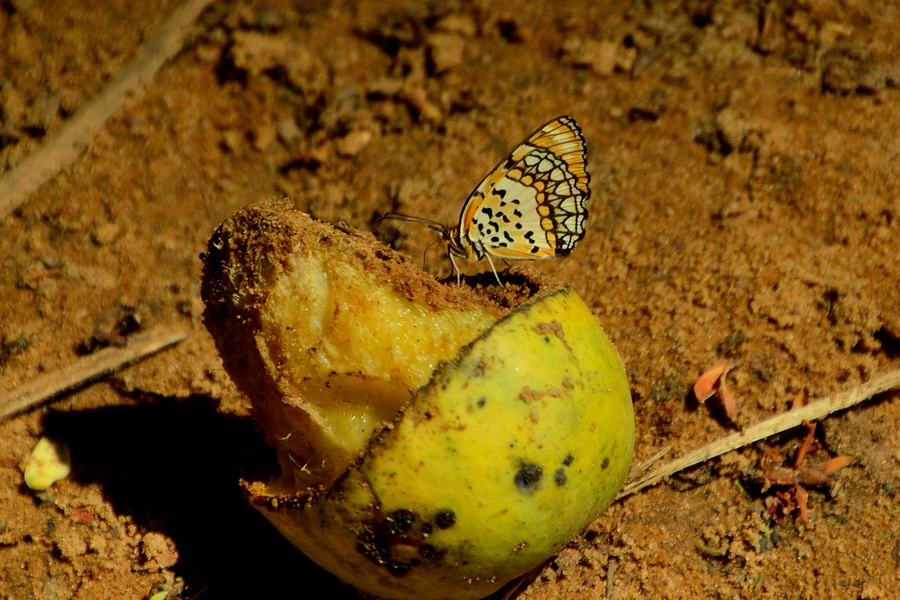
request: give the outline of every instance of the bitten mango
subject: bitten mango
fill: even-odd
[[[389,599],[423,598],[480,599],[547,560],[602,513],[619,491],[630,465],[634,441],[633,410],[624,368],[612,344],[580,297],[571,289],[524,270],[505,273],[506,286],[466,287],[439,283],[369,235],[319,222],[283,201],[249,206],[224,222],[210,240],[203,273],[204,318],[231,377],[251,401],[255,420],[278,455],[280,476],[242,482],[252,504],[294,544],[318,564],[364,592]]]

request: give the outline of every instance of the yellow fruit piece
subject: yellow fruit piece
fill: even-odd
[[[42,491],[47,489],[55,482],[68,476],[71,469],[70,457],[68,447],[63,443],[43,436],[37,443],[27,461],[24,470],[24,480],[27,488],[37,491]]]
[[[391,287],[380,285],[365,269],[365,264],[344,262],[355,257],[338,252],[306,256],[298,254],[292,256],[288,264],[292,276],[278,278],[260,314],[269,358],[279,365],[279,383],[289,403],[311,417],[336,456],[295,454],[294,459],[322,459],[335,464],[340,472],[364,449],[376,426],[392,418],[411,397],[411,392],[426,383],[440,361],[450,359],[460,346],[488,327],[498,316],[482,310],[446,308],[437,313],[429,306],[405,297]],[[338,474],[329,469],[332,477]]]
[[[506,274],[507,287],[490,286],[480,297],[471,289],[440,285],[370,238],[336,230],[277,203],[251,207],[224,223],[211,241],[204,271],[205,321],[216,340],[228,372],[253,401],[254,417],[278,452],[282,473],[277,479],[243,482],[253,504],[293,543],[322,566],[363,591],[385,598],[482,598],[544,561],[595,519],[612,502],[630,466],[634,434],[630,395],[620,358],[587,307],[571,289],[526,276]],[[511,311],[502,307],[513,289],[530,291],[530,299],[519,298]]]
[[[388,421],[411,399],[413,392],[427,382],[434,370],[506,312],[493,302],[464,291],[439,285],[422,271],[369,236],[351,235],[290,209],[290,204],[273,203],[250,207],[227,220],[213,236],[205,262],[202,290],[206,306],[204,320],[214,337],[228,372],[253,403],[254,418],[278,454],[284,477],[280,484],[287,490],[326,485],[339,476],[364,449],[375,428]]]

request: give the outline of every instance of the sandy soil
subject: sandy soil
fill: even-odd
[[[367,2],[238,2],[216,4],[199,21],[186,47],[86,145],[79,158],[0,223],[0,393],[63,366],[134,331],[181,326],[189,335],[180,345],[43,407],[0,423],[0,598],[142,599],[163,588],[176,598],[304,597],[320,586],[333,598],[356,598],[357,594],[311,564],[246,505],[236,484],[241,461],[261,444],[200,320],[199,256],[216,224],[244,204],[286,196],[317,217],[371,230],[418,261],[435,236],[411,224],[374,222],[390,209],[453,223],[465,197],[490,167],[536,126],[559,114],[573,115],[585,130],[593,192],[587,234],[571,258],[536,265],[575,287],[614,340],[629,372],[636,412],[638,464],[669,445],[675,455],[789,408],[796,397],[815,399],[900,367],[900,48],[895,41],[900,12],[895,2],[746,1]],[[617,503],[519,593],[518,598],[893,598],[900,582],[900,399],[895,391],[819,423],[811,464],[848,454],[853,463],[832,475],[834,486],[809,488],[810,527],[777,512],[785,506],[756,479],[775,449],[788,461],[804,436],[799,430],[730,454]],[[176,6],[172,0],[157,3],[0,1],[0,173],[14,168],[102,89]],[[40,435],[64,439],[74,459],[71,476],[39,494],[24,487],[21,468]],[[723,361],[737,365],[728,378],[740,409],[733,425],[690,397],[691,384],[703,371]],[[451,272],[442,252],[431,249],[426,267],[441,278]]]

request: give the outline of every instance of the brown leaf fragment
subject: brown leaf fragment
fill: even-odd
[[[853,460],[852,456],[846,455],[841,455],[828,460],[823,466],[823,473],[827,476],[848,465]]]
[[[695,383],[693,389],[695,397],[701,402],[705,401],[714,396],[721,407],[727,420],[733,421],[737,411],[735,396],[725,384],[725,376],[734,366],[729,364],[721,364],[704,372]]]
[[[706,400],[713,395],[720,386],[725,375],[730,368],[730,365],[722,364],[708,370],[701,375],[694,384],[693,389],[696,398],[701,402]]]
[[[725,415],[729,420],[733,420],[737,412],[737,408],[736,401],[732,392],[722,383],[716,396],[720,401],[725,413]]]

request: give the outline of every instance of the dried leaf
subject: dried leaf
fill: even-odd
[[[796,395],[791,402],[791,409],[795,409],[800,407],[805,406],[809,403],[809,393],[808,388],[804,386]]]
[[[808,495],[805,489],[801,486],[797,486],[794,491],[794,495],[796,499],[796,503],[799,514],[797,521],[807,526],[807,528],[810,524],[808,509]]]
[[[851,463],[853,459],[850,455],[840,455],[829,460],[824,464],[824,468],[823,470],[825,475],[829,475]]]
[[[733,393],[722,383],[717,395],[725,412],[725,416],[730,420],[733,420],[737,412],[737,405]]]
[[[722,383],[724,376],[731,367],[729,364],[722,364],[708,370],[701,375],[694,384],[693,389],[696,398],[701,402],[705,401],[715,393]]]
[[[811,467],[796,471],[796,482],[801,485],[810,487],[825,486],[829,486],[833,483],[824,472],[824,465],[819,465],[815,467]]]
[[[733,365],[727,364],[720,364],[702,374],[695,383],[693,388],[695,397],[701,402],[705,401],[714,395],[721,406],[726,418],[733,421],[737,411],[737,405],[733,394],[725,384],[725,376],[733,367]]]

